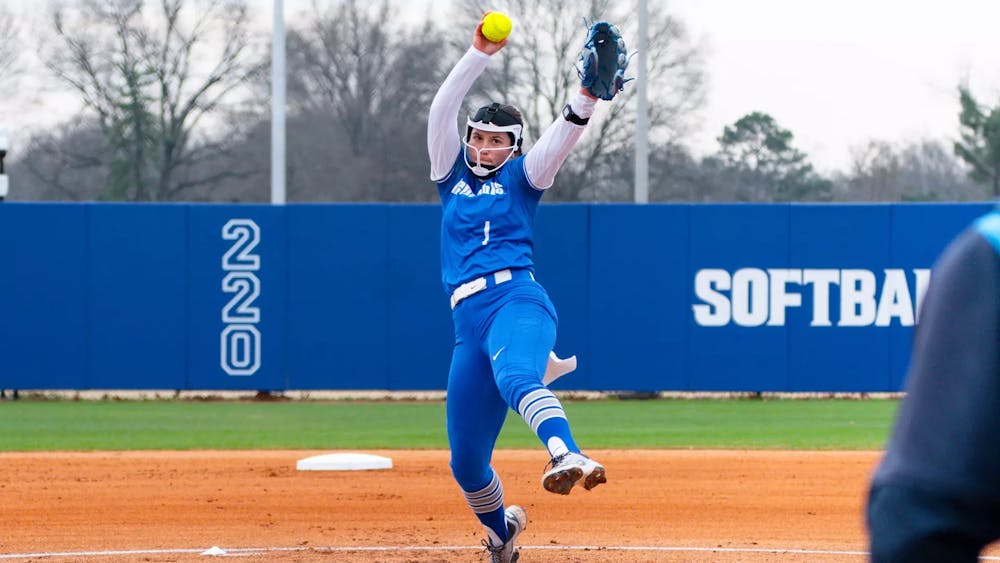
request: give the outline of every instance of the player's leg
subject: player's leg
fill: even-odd
[[[558,400],[541,382],[548,359],[548,354],[555,342],[556,326],[554,318],[544,306],[532,300],[518,300],[504,305],[497,313],[492,324],[487,341],[497,387],[504,399],[525,421],[554,457],[570,451],[578,451],[562,407]]]
[[[564,410],[559,400],[541,381],[556,337],[556,321],[554,311],[548,300],[532,297],[511,299],[495,315],[487,340],[494,375],[500,392],[509,405],[521,416],[549,451],[553,468],[543,476],[543,485],[548,491],[567,495],[576,482],[583,478],[585,488],[589,489],[606,481],[605,470],[600,464],[582,455],[574,439]]]
[[[505,543],[508,537],[508,527],[505,515],[503,487],[499,477],[490,466],[492,451],[505,419],[507,406],[497,391],[493,382],[488,360],[483,354],[477,342],[467,340],[458,342],[454,350],[448,381],[446,407],[447,427],[451,456],[451,467],[453,475],[463,492],[467,503],[486,529],[491,543],[498,545]]]

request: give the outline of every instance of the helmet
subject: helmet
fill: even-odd
[[[515,154],[520,154],[522,140],[523,122],[519,111],[512,106],[493,103],[478,109],[474,116],[469,117],[467,121],[467,129],[464,142],[467,148],[478,153],[483,150],[509,150],[510,152],[505,160],[496,166],[480,165],[478,157],[475,164],[469,161],[469,150],[463,151],[466,164],[477,177],[486,177],[496,172]],[[489,132],[505,132],[511,137],[511,146],[485,149],[477,149],[469,144],[473,129]]]

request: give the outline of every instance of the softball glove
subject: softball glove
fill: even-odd
[[[624,75],[628,65],[626,46],[617,27],[605,21],[599,21],[590,26],[587,39],[580,55],[578,70],[582,86],[594,97],[606,100],[612,100],[618,92],[623,90],[624,83],[628,81]]]

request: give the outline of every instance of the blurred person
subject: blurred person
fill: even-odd
[[[983,547],[1000,537],[1000,449],[994,432],[1000,432],[1000,211],[995,210],[982,217],[954,239],[936,261],[914,334],[913,347],[903,398],[886,452],[872,478],[867,506],[871,559],[874,563],[976,562]]]

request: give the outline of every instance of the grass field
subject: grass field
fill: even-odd
[[[23,400],[0,402],[0,451],[179,449],[414,449],[447,448],[444,402],[415,402],[295,401],[289,402],[220,401],[43,401]],[[576,438],[584,449],[619,448],[880,449],[885,442],[899,402],[893,400],[673,399],[655,400],[606,400],[563,402]],[[510,415],[497,445],[501,448],[537,447],[538,441],[516,415]]]

